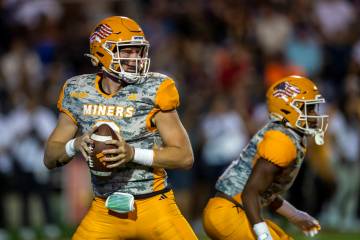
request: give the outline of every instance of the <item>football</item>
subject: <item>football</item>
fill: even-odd
[[[103,150],[116,148],[116,146],[109,144],[105,144],[105,141],[112,140],[119,140],[115,132],[116,128],[110,124],[106,123],[98,124],[98,127],[90,137],[95,143],[91,146],[92,153],[89,157],[87,162],[89,167],[92,174],[99,177],[109,177],[114,169],[108,168],[106,166],[111,163],[103,161],[104,155],[102,152]]]

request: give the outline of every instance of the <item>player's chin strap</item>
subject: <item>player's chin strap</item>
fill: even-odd
[[[287,126],[299,133],[300,135],[307,134],[302,131],[298,130],[291,125],[289,121],[286,120],[286,118],[282,118],[276,115],[277,114],[272,114],[270,117],[272,120],[279,121],[286,126]],[[314,136],[315,143],[318,145],[323,145],[324,143],[324,131],[313,131],[310,135]]]
[[[324,132],[322,131],[320,132],[318,132],[314,134],[315,143],[318,145],[323,145],[324,143]]]
[[[101,69],[105,77],[109,78],[113,81],[118,83],[122,83],[120,84],[125,86],[126,85],[128,84],[125,81],[121,80],[122,79],[118,76],[117,76],[114,74],[106,70],[106,67],[105,69],[103,65],[101,68]]]
[[[101,66],[101,68],[103,72],[104,75],[113,81],[122,84],[124,86],[126,86],[130,84],[124,81],[118,76],[108,71],[107,70],[104,66]],[[91,60],[92,65],[96,67],[97,66],[99,66],[100,62],[98,58],[91,54],[87,54],[89,53],[85,54],[84,55],[84,56],[89,57]]]
[[[101,67],[104,76],[108,78],[117,83],[119,83],[123,86],[125,87],[126,86],[130,84],[128,83],[120,78],[121,77],[114,75],[116,74],[113,74],[108,71],[102,66],[102,69]]]

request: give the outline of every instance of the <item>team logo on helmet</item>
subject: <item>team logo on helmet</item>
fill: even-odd
[[[107,37],[113,33],[113,30],[106,24],[101,24],[94,30],[93,34],[91,34],[90,38],[90,42],[96,41],[101,42],[101,39],[103,39]]]
[[[278,98],[282,98],[283,100],[288,101],[288,97],[294,97],[301,92],[299,88],[287,82],[281,82],[281,83],[274,87],[273,96]]]

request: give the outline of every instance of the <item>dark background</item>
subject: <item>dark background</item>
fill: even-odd
[[[359,155],[360,76],[360,0],[275,0],[269,1],[251,0],[193,0],[189,1],[171,0],[94,1],[76,0],[0,0],[0,192],[0,239],[49,239],[68,238],[86,210],[91,198],[91,190],[86,165],[80,160],[75,160],[66,167],[49,172],[42,164],[44,143],[56,123],[57,113],[56,104],[60,89],[66,80],[74,75],[96,72],[84,54],[89,52],[89,34],[98,21],[113,14],[127,16],[137,21],[143,29],[150,43],[151,71],[164,73],[174,78],[181,95],[181,105],[178,111],[190,136],[195,156],[195,167],[189,171],[169,171],[169,179],[175,190],[179,207],[197,232],[202,235],[201,212],[208,198],[212,196],[214,182],[231,160],[237,156],[250,137],[267,120],[267,114],[264,95],[269,84],[287,75],[298,74],[306,76],[316,82],[328,103],[326,109],[330,115],[330,123],[325,145],[321,147],[314,146],[311,142],[307,158],[298,178],[287,196],[290,202],[320,219],[324,230],[350,232],[359,231],[359,203],[360,165]]]

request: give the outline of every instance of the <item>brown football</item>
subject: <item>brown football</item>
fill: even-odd
[[[92,149],[92,153],[89,158],[87,162],[89,167],[92,174],[99,177],[110,177],[112,172],[115,169],[107,168],[106,165],[112,163],[103,161],[104,155],[102,151],[106,149],[111,149],[116,148],[116,145],[106,144],[104,142],[112,139],[117,140],[118,138],[114,130],[107,124],[101,124],[94,132],[90,137],[94,142]]]

